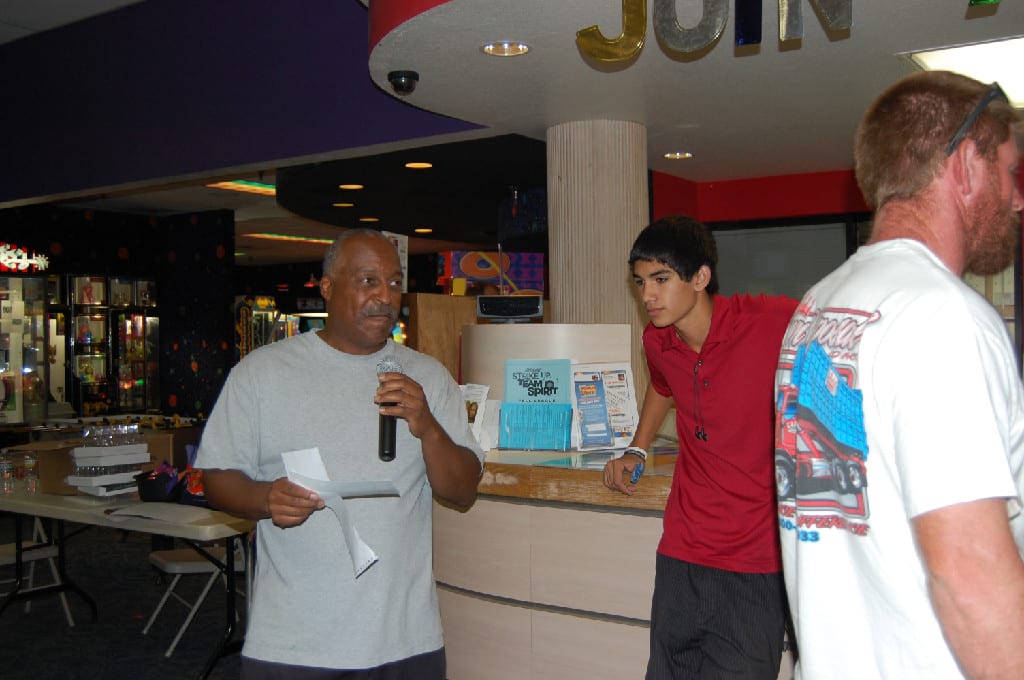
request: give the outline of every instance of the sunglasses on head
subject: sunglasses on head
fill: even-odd
[[[976,120],[988,105],[995,99],[1000,99],[1005,102],[1009,103],[1008,97],[998,83],[993,83],[976,106],[971,112],[963,123],[958,129],[946,149],[946,157],[951,156],[956,149],[966,136],[968,132]]]

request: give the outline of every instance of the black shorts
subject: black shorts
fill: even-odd
[[[446,664],[445,650],[441,649],[369,669],[353,670],[343,670],[289,665],[262,661],[242,656],[240,676],[241,680],[428,680],[445,680]]]
[[[646,680],[777,680],[783,647],[786,599],[782,573],[760,574],[737,573],[689,563],[658,554],[656,560],[656,578],[652,603],[650,649]]]

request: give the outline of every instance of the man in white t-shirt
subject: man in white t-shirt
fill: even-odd
[[[211,504],[239,516],[258,520],[255,583],[241,666],[242,680],[306,679],[445,680],[446,660],[432,568],[432,496],[464,508],[474,502],[484,455],[471,436],[459,387],[437,360],[393,342],[391,336],[400,304],[403,274],[396,249],[384,235],[371,229],[343,232],[326,252],[320,288],[329,316],[326,328],[260,347],[232,369],[204,431],[196,465],[204,471],[204,491]],[[318,494],[288,479],[282,453],[316,448],[329,479],[340,481],[392,481],[399,495],[347,499]],[[378,455],[380,415],[394,416],[395,456]],[[363,541],[380,558],[366,569],[367,555],[359,550]],[[359,532],[345,533],[343,516]]]
[[[1015,355],[1003,321],[989,304],[959,278],[965,273],[994,274],[1015,261],[1023,202],[1017,174],[1019,119],[1000,88],[945,71],[907,76],[884,92],[866,112],[855,137],[856,174],[862,193],[876,213],[869,242],[806,294],[787,328],[776,378],[776,471],[782,556],[799,657],[797,679],[850,678],[1019,678],[1024,671],[1024,543],[1020,501],[1024,485],[1024,394]]]

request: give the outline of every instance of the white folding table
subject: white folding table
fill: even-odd
[[[69,591],[76,593],[89,605],[94,623],[98,617],[97,603],[66,574],[65,529],[64,523],[69,522],[179,538],[216,566],[225,576],[226,600],[226,622],[224,635],[210,655],[197,677],[206,678],[220,657],[240,649],[240,641],[234,640],[235,628],[235,569],[203,548],[200,543],[222,540],[226,541],[226,555],[234,555],[235,540],[240,540],[247,565],[251,564],[248,541],[244,539],[256,523],[238,518],[223,512],[182,506],[183,512],[178,514],[173,507],[154,507],[174,504],[145,503],[133,498],[116,497],[68,496],[41,493],[29,494],[18,488],[12,493],[0,495],[0,512],[14,515],[16,555],[14,588],[0,602],[0,615],[12,602],[45,593]],[[23,545],[22,516],[47,518],[56,521],[56,531],[49,536],[58,549],[57,561],[60,578],[58,583],[24,592],[21,588],[23,573]],[[144,516],[158,510],[169,511],[163,519],[154,519]],[[187,514],[187,519],[174,515]]]

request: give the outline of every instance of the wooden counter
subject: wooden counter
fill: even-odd
[[[630,497],[603,487],[601,454],[582,456],[578,453],[490,451],[485,465],[477,502],[465,513],[434,503],[434,565],[447,654],[449,680],[620,680],[644,677],[649,651],[649,614],[654,582],[656,549],[662,533],[662,518],[676,455],[656,454],[641,480],[637,493]],[[792,660],[784,656],[779,680],[792,678]]]
[[[616,508],[625,511],[653,511],[659,515],[663,512],[670,488],[676,454],[652,455],[636,492],[631,497],[609,489],[603,485],[603,462],[612,457],[601,452],[581,453],[491,451],[488,456],[478,490],[481,495],[556,503],[567,503],[594,506],[600,508]]]
[[[476,504],[467,513],[434,504],[434,568],[445,635],[449,680],[563,680],[577,678],[618,680],[643,677],[648,655],[649,615],[656,549],[661,533],[661,517],[670,485],[675,455],[656,455],[632,497],[605,488],[602,480],[603,454],[491,451],[487,458]]]

